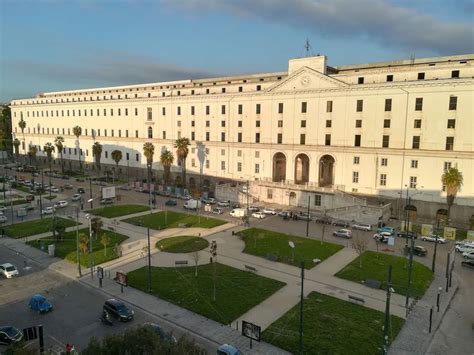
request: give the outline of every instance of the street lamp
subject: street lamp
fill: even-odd
[[[78,273],[78,277],[82,277],[82,272],[80,262],[79,242],[79,209],[80,208],[76,207],[76,251],[77,261]],[[71,219],[73,219],[73,217],[71,216],[67,216]]]
[[[88,219],[89,223],[89,264],[90,268],[91,278],[93,278],[93,266],[92,253],[93,249],[92,244],[92,225],[91,223],[92,217],[89,213],[84,216]],[[88,202],[92,202],[93,199],[89,199]]]

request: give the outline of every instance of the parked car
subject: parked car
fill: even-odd
[[[290,212],[291,211],[283,210],[279,212],[278,211],[278,216],[282,217],[286,217],[289,216]]]
[[[264,214],[271,215],[275,215],[278,213],[274,210],[276,209],[270,208],[263,208],[262,211]]]
[[[85,193],[85,189],[81,187],[80,186],[77,190],[78,193],[80,194],[84,194]]]
[[[467,251],[462,254],[462,256],[466,259],[474,259],[474,250],[470,250],[472,251]]]
[[[113,199],[111,198],[103,198],[105,199],[101,199],[100,204],[104,205],[108,205],[113,204]]]
[[[447,243],[446,239],[443,238],[438,236],[438,238],[436,235],[432,234],[432,235],[425,236],[421,236],[420,240],[421,239],[423,241],[436,242],[440,244],[444,244]]]
[[[392,234],[388,232],[381,232],[374,234],[373,239],[374,239],[382,243],[388,243],[388,238],[392,236]]]
[[[64,186],[65,189],[72,189],[73,187],[74,186],[69,183],[66,183]]]
[[[51,311],[53,308],[52,304],[47,300],[47,298],[40,294],[35,294],[30,300],[28,305],[32,310],[37,311],[40,313],[45,313]]]
[[[249,212],[259,212],[260,210],[260,208],[255,206],[251,206],[248,208]]]
[[[223,213],[223,212],[222,208],[216,207],[212,209],[212,213],[214,214],[218,214],[219,215]]]
[[[103,310],[113,317],[120,320],[121,321],[129,321],[133,319],[134,315],[134,311],[130,309],[122,302],[116,299],[109,299],[104,303],[103,308]]]
[[[474,245],[466,244],[464,245],[458,245],[455,247],[455,251],[457,252],[461,252],[462,253],[474,250]]]
[[[407,232],[409,233],[402,231],[404,232],[398,232],[397,235],[398,237],[412,239],[410,238],[417,239],[417,237],[418,237],[416,232]]]
[[[232,217],[236,217],[239,218],[247,216],[247,209],[241,208],[236,208],[231,211],[230,214]]]
[[[343,227],[350,227],[350,223],[348,221],[340,220],[334,220],[330,223],[333,225]]]
[[[222,207],[229,207],[230,205],[231,204],[227,201],[219,201],[218,203],[217,201],[217,206]]]
[[[68,202],[64,200],[59,200],[61,201],[57,201],[54,205],[54,208],[64,208],[68,206]]]
[[[153,323],[145,323],[145,326],[147,326],[157,333],[162,341],[171,345],[173,345],[177,343],[177,339],[170,332],[166,332],[162,327],[157,324]]]
[[[462,261],[461,264],[462,266],[474,269],[474,260],[464,260],[466,261]]]
[[[228,344],[222,344],[217,350],[217,355],[242,355],[242,353],[240,350],[233,346]]]
[[[202,202],[198,200],[192,199],[190,199],[183,204],[183,208],[186,209],[192,210],[196,210],[202,206]]]
[[[47,208],[43,209],[41,213],[44,215],[54,214],[53,213],[55,212],[55,208],[53,207],[45,207]]]
[[[310,221],[312,220],[312,216],[311,215],[307,213],[300,212],[296,214],[294,212],[294,215],[297,220]]]
[[[322,215],[324,216],[319,216],[315,217],[315,222],[318,223],[326,224],[330,224],[332,223],[332,219],[330,217],[326,216]]]
[[[58,193],[59,191],[59,189],[57,187],[53,186],[51,186],[50,189],[51,192]]]
[[[34,201],[35,197],[34,195],[26,195],[25,200],[28,202]]]
[[[396,230],[392,227],[388,227],[386,226],[384,227],[378,228],[377,231],[379,233],[383,232],[385,233],[389,233],[390,235],[394,235],[395,231]]]
[[[6,216],[4,215],[0,215],[0,223],[6,223],[8,220]]]
[[[372,230],[372,226],[370,224],[356,223],[352,225],[352,228],[364,231],[370,231]]]
[[[455,244],[458,245],[467,245],[465,244],[472,245],[470,244],[474,245],[474,240],[465,239],[461,241],[456,241]]]
[[[76,194],[75,193],[71,199],[73,201],[80,201],[82,197],[81,194],[77,193]]]
[[[252,212],[252,217],[259,219],[264,219],[266,216],[266,214],[262,212],[254,212],[253,214]]]
[[[15,277],[19,275],[19,273],[16,267],[10,263],[7,263],[0,265],[0,274],[7,278],[11,278]]]
[[[34,210],[35,206],[29,203],[20,207],[23,208],[27,211],[31,211]]]
[[[236,208],[241,208],[241,205],[238,203],[233,203],[231,206],[231,208],[235,209]]]
[[[15,327],[11,326],[1,326],[0,329],[0,344],[8,345],[18,343],[22,340],[23,336],[23,334],[20,330]]]
[[[177,206],[177,201],[172,199],[170,199],[166,201],[165,204],[167,206]]]
[[[138,187],[134,190],[137,192],[140,192],[141,193],[145,191],[145,188],[143,187]]]
[[[5,206],[0,206],[0,210],[1,212],[5,212],[7,209],[7,207]]]
[[[418,256],[426,256],[428,252],[427,249],[422,246],[414,246],[413,250],[413,254],[414,254]]]
[[[348,239],[352,237],[352,232],[348,229],[340,229],[334,232],[333,231],[333,236],[339,237],[348,238]]]

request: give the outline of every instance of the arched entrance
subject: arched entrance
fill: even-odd
[[[445,209],[439,209],[436,214],[436,221],[441,225],[446,224],[448,219],[448,211]]]
[[[274,182],[278,182],[286,180],[286,157],[283,153],[279,152],[274,155],[273,160],[273,176],[272,181]]]
[[[334,172],[334,165],[335,161],[333,157],[329,155],[325,155],[321,157],[319,164],[319,180],[318,182],[320,187],[331,186],[334,184],[333,178]]]
[[[196,187],[195,177],[194,179],[194,177],[190,177],[189,180],[189,187],[192,189]]]
[[[414,222],[416,220],[417,216],[417,210],[416,206],[412,205],[407,205],[405,208],[405,213],[408,214],[408,218],[410,222]]]
[[[295,184],[304,184],[308,182],[309,182],[309,159],[307,155],[305,154],[300,154],[296,156],[295,161],[295,174],[294,178]]]
[[[290,192],[289,195],[289,205],[292,206],[296,206],[296,193],[294,192]]]

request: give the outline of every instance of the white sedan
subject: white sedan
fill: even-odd
[[[64,200],[61,200],[57,202],[54,204],[55,209],[56,208],[64,208],[68,206],[68,202]]]
[[[469,259],[474,260],[474,250],[470,250],[472,251],[467,251],[462,254],[462,255],[465,259]]]
[[[420,240],[421,239],[423,241],[436,242],[440,244],[444,244],[447,243],[446,239],[443,238],[435,235],[431,235],[427,236],[421,236]]]
[[[270,208],[263,208],[261,212],[265,214],[271,215],[275,215],[278,213],[274,210],[276,209]]]
[[[19,275],[19,273],[16,267],[13,265],[9,263],[4,263],[6,264],[0,265],[0,274],[7,278],[11,278]]]
[[[6,216],[2,214],[1,216],[0,214],[0,223],[4,223],[7,222],[7,218]]]
[[[259,219],[264,219],[266,217],[265,213],[261,212],[254,212],[252,215],[252,217]]]
[[[45,215],[52,214],[53,214],[55,210],[54,207],[46,207],[46,208],[42,210],[42,214],[47,214]]]

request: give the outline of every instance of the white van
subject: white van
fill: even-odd
[[[243,208],[235,208],[237,209],[233,209],[230,213],[231,216],[234,217],[238,218],[245,217],[247,214],[247,210]]]

